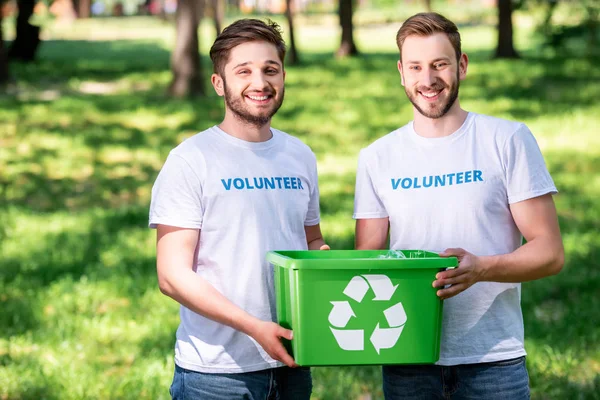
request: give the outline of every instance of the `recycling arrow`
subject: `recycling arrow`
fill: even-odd
[[[390,300],[399,284],[394,286],[388,276],[384,275],[361,275],[368,280],[369,284],[373,290],[375,294],[375,298],[372,300],[381,301],[386,301]]]
[[[388,323],[390,327],[398,327],[405,324],[407,320],[407,317],[404,309],[401,303],[397,303],[397,304],[385,310],[384,314]]]
[[[379,322],[378,323],[370,338],[370,340],[379,355],[381,349],[388,349],[394,347],[397,342],[404,327],[404,325],[399,327],[389,328],[380,328]]]
[[[362,329],[358,330],[342,330],[329,327],[334,335],[336,340],[338,344],[343,350],[354,351],[360,351],[364,350],[364,332]]]
[[[364,351],[364,329],[335,329],[346,327],[351,318],[356,316],[348,301],[331,301],[333,308],[330,312],[328,318],[330,325],[330,329],[341,349],[351,351]],[[359,303],[363,300],[370,287],[373,291],[374,295],[373,301],[389,301],[400,284],[394,285],[387,275],[379,274],[354,275],[342,293]],[[401,302],[387,308],[383,313],[390,328],[381,328],[378,322],[369,339],[379,355],[382,349],[389,349],[395,346],[402,332],[407,320],[407,316]]]
[[[350,305],[347,301],[332,301],[333,306],[334,306],[329,315],[329,321],[333,326],[338,327],[345,327],[352,316],[356,316]]]
[[[354,276],[348,284],[343,292],[346,295],[351,298],[360,303],[369,289],[369,284],[365,280],[365,279],[360,276]]]

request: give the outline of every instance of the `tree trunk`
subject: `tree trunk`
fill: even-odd
[[[18,0],[18,15],[16,23],[16,37],[9,50],[8,55],[9,59],[14,60],[18,60],[26,62],[30,62],[34,60],[37,49],[40,42],[39,34],[40,28],[29,23],[29,20],[33,13],[35,2],[34,0]]]
[[[342,30],[341,44],[336,54],[339,57],[355,56],[359,53],[355,45],[353,37],[353,23],[352,19],[353,13],[353,0],[339,0],[339,19]]]
[[[424,4],[427,12],[432,12],[432,0],[424,0]]]
[[[2,25],[3,14],[0,9],[0,86],[6,84],[9,79],[9,71],[8,60],[6,50],[4,45]]]
[[[77,17],[80,18],[90,18],[91,14],[91,7],[92,1],[90,0],[74,0],[74,5],[76,9]]]
[[[590,5],[586,5],[587,18],[585,22],[587,26],[588,30],[588,51],[591,56],[597,48],[598,25],[599,13],[598,8],[593,7],[590,1]]]
[[[519,58],[519,56],[513,45],[513,35],[512,12],[512,0],[498,0],[498,43],[495,55],[495,58]]]
[[[225,11],[225,0],[212,0],[212,5],[213,19],[216,33],[217,37],[221,32],[223,28],[223,23]]]
[[[171,59],[171,69],[173,73],[173,78],[168,90],[169,94],[176,97],[199,96],[204,96],[205,92],[203,84],[199,50],[198,26],[203,12],[204,3],[203,0],[179,0],[176,14],[176,44]]]
[[[295,41],[294,28],[293,17],[294,11],[292,8],[292,0],[286,0],[286,10],[285,12],[289,27],[290,44],[289,50],[287,54],[287,59],[286,61],[288,65],[295,65],[300,62],[298,53]]]

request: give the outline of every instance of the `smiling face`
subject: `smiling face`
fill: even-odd
[[[466,55],[462,54],[458,61],[456,57],[456,52],[445,33],[436,33],[429,36],[412,35],[407,37],[402,45],[401,61],[397,62],[406,94],[417,112],[428,118],[435,119],[441,118],[458,105],[459,81],[465,78],[468,60]]]
[[[282,63],[275,46],[269,43],[260,41],[252,41],[238,45],[231,50],[228,60],[223,69],[223,74],[213,74],[212,81],[215,90],[220,96],[224,96],[226,105],[226,116],[231,115],[245,123],[260,127],[269,123],[272,117],[282,105],[284,94],[284,80],[285,74]]]

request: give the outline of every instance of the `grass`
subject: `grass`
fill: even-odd
[[[151,18],[78,21],[73,26],[48,28],[36,65],[12,64],[16,83],[0,98],[0,374],[0,399],[165,399],[172,375],[172,350],[178,318],[177,305],[159,293],[155,276],[154,233],[146,228],[150,187],[169,150],[185,138],[221,120],[223,104],[215,95],[192,101],[167,99],[163,93],[170,78],[169,61],[173,27]],[[525,29],[518,30],[517,45],[527,58],[517,61],[490,61],[495,35],[491,25],[464,26],[463,43],[471,61],[467,79],[461,87],[462,105],[469,110],[525,121],[535,134],[560,192],[556,199],[567,255],[566,265],[561,275],[524,284],[522,301],[533,399],[600,399],[600,268],[600,138],[596,132],[600,122],[600,71],[596,68],[599,58],[545,57]],[[319,161],[323,231],[334,248],[351,248],[353,241],[352,211],[356,162],[359,149],[411,119],[411,108],[400,86],[395,64],[394,36],[397,25],[363,25],[356,34],[363,58],[336,61],[331,55],[337,43],[337,26],[325,18],[320,24],[303,21],[298,34],[303,65],[288,68],[286,101],[272,124],[299,137],[313,148]],[[381,399],[380,372],[376,367],[314,368],[314,399]],[[212,39],[210,24],[202,25],[204,54]]]

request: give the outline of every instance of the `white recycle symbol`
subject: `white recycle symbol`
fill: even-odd
[[[387,275],[360,275],[352,278],[343,292],[347,296],[360,303],[371,286],[375,295],[373,301],[389,301],[393,295],[398,285],[394,286]],[[390,328],[381,328],[378,322],[369,339],[379,355],[381,349],[388,349],[394,347],[400,336],[407,320],[406,313],[400,301],[383,312]],[[356,351],[364,351],[364,329],[338,329],[330,328],[338,344],[343,350]],[[331,301],[333,308],[330,313],[328,319],[331,325],[338,328],[345,328],[351,318],[356,317],[349,301]]]

